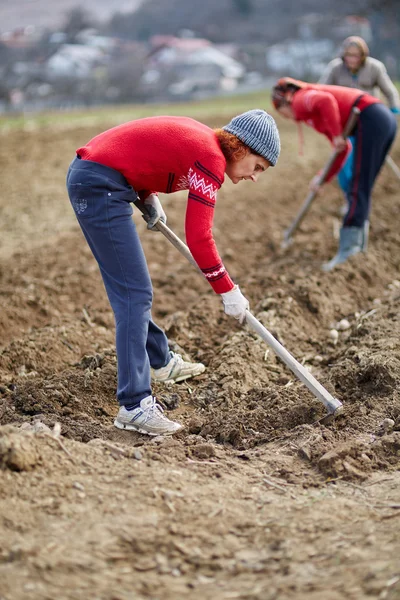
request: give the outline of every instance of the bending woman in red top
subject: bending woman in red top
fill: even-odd
[[[180,355],[170,351],[165,333],[151,320],[152,286],[141,244],[132,217],[132,203],[139,197],[147,207],[150,217],[147,228],[152,229],[159,220],[166,222],[166,216],[156,192],[170,193],[180,190],[188,190],[185,225],[187,243],[198,265],[215,292],[221,295],[225,312],[242,322],[249,304],[228,274],[218,253],[212,234],[212,227],[217,194],[226,174],[235,184],[242,180],[256,181],[267,168],[276,164],[280,150],[279,134],[274,119],[263,110],[256,109],[237,116],[225,128],[213,130],[201,123],[186,117],[152,117],[129,122],[103,132],[78,149],[67,174],[67,188],[74,211],[88,243],[98,263],[116,322],[116,347],[118,366],[117,397],[120,407],[114,426],[151,435],[173,434],[182,426],[168,419],[152,395],[151,380],[166,382],[180,381],[202,373],[206,367],[200,363],[185,362]]]
[[[335,257],[323,266],[324,270],[329,271],[355,254],[366,250],[372,187],[396,135],[397,125],[395,117],[387,107],[375,97],[356,89],[338,86],[311,84],[289,78],[281,78],[272,90],[272,100],[275,107],[282,116],[298,121],[303,121],[328,138],[334,148],[340,152],[326,180],[328,182],[339,172],[351,148],[351,142],[343,139],[342,132],[353,107],[357,106],[361,110],[356,127],[352,134],[355,138],[354,160],[352,178],[347,191],[348,208],[340,233],[339,249]],[[318,191],[318,175],[311,180],[310,188]]]

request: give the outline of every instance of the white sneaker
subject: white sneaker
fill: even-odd
[[[182,425],[176,422],[170,420],[163,414],[163,410],[154,397],[149,396],[141,400],[139,407],[130,411],[123,406],[120,407],[119,411],[114,423],[117,428],[135,431],[149,435],[171,435],[182,429]]]
[[[157,382],[170,383],[179,382],[201,374],[205,371],[205,365],[201,363],[192,363],[184,361],[181,355],[173,352],[171,352],[171,358],[168,364],[160,369],[151,369],[151,374],[153,381]]]

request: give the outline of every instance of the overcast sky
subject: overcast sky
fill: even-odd
[[[82,7],[89,12],[94,14],[99,20],[107,19],[112,13],[119,11],[124,12],[134,10],[143,0],[86,0],[83,2],[80,0],[0,0],[0,33],[29,25],[56,27],[63,23],[65,13],[76,7]]]

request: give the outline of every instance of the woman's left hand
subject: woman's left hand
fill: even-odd
[[[165,224],[167,220],[167,217],[162,207],[160,200],[156,194],[151,194],[144,200],[144,204],[147,210],[149,218],[147,221],[147,229],[153,229],[159,220]]]

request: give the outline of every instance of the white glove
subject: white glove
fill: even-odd
[[[240,290],[237,284],[231,291],[227,292],[221,294],[224,307],[224,311],[227,315],[235,317],[242,324],[245,319],[245,311],[249,308],[249,304],[248,300],[244,297]]]
[[[150,218],[147,222],[147,229],[153,229],[159,220],[165,224],[167,220],[167,217],[162,207],[160,200],[156,194],[151,194],[144,200],[144,204],[147,210],[148,214]]]

